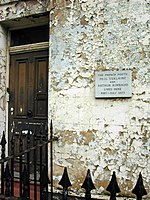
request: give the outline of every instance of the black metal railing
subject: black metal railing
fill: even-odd
[[[1,145],[1,157],[0,162],[1,178],[0,195],[0,199],[14,199],[27,200],[31,199],[38,200],[44,200],[53,199],[53,152],[52,148],[53,138],[53,131],[52,122],[51,120],[50,135],[50,139],[48,139],[48,134],[42,135],[42,133],[39,140],[39,137],[37,143],[37,137],[36,130],[34,131],[32,139],[32,146],[30,139],[30,129],[25,138],[22,133],[24,132],[20,131],[19,138],[19,153],[14,153],[15,142],[15,138],[13,134],[10,142],[11,148],[9,156],[6,156],[6,143],[5,133],[3,133],[0,145]],[[24,149],[23,143],[26,138],[26,148]],[[31,184],[32,186],[32,195],[32,199],[31,196]],[[48,179],[50,174],[51,181]],[[48,148],[50,153],[48,156]],[[17,188],[15,185],[17,181]],[[17,189],[19,192],[14,191]],[[50,160],[49,162],[48,157]]]
[[[23,137],[22,130],[19,135],[19,152],[16,154],[14,154],[15,144],[15,139],[13,135],[10,142],[11,146],[10,155],[6,157],[6,143],[7,143],[4,132],[0,143],[1,147],[1,155],[0,164],[1,174],[0,199],[4,199],[37,200],[46,200],[50,199],[52,200],[54,196],[53,191],[53,139],[53,126],[51,120],[50,131],[50,139],[48,139],[48,134],[44,135],[40,128],[40,138],[37,138],[36,130],[34,130],[33,137],[33,141],[31,146],[30,135],[30,129],[26,136],[26,147],[24,150],[23,141]],[[68,188],[72,186],[69,177],[66,166],[65,168],[62,177],[59,183],[63,189],[60,199],[65,200],[71,199],[70,195],[68,195]],[[91,190],[96,189],[91,176],[90,170],[88,169],[85,179],[81,187],[85,190],[84,200],[91,200]],[[113,172],[111,180],[106,189],[110,194],[110,200],[116,200],[116,194],[121,192],[120,191],[115,172]],[[143,182],[142,174],[140,173],[136,184],[132,191],[132,193],[136,195],[136,200],[142,200],[142,197],[147,194]],[[18,180],[18,192],[16,196],[15,187],[16,179]],[[31,183],[33,187],[33,193],[31,197]],[[16,172],[17,170],[18,176],[16,177]],[[17,162],[17,167],[15,166]],[[50,175],[50,180],[48,179]],[[50,161],[47,159],[50,158]]]
[[[71,199],[69,195],[68,194],[68,189],[71,185],[72,187],[67,170],[66,166],[64,169],[64,171],[62,177],[59,183],[63,188],[62,195],[62,200],[67,200]],[[84,199],[87,200],[91,200],[91,191],[94,189],[96,189],[92,180],[91,174],[89,169],[88,168],[87,173],[85,179],[81,187],[82,188],[85,190],[85,195]],[[117,181],[116,174],[117,173],[113,172],[111,179],[106,189],[110,194],[110,200],[116,200],[116,194],[121,192],[120,188],[119,187]],[[140,173],[136,184],[132,191],[133,194],[136,195],[136,200],[142,200],[142,197],[145,195],[147,195],[147,193],[144,186],[143,181],[143,179],[141,173]]]

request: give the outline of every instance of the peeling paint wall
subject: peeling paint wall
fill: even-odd
[[[76,1],[69,1],[68,4],[60,4],[51,13],[51,84],[50,86],[51,90],[50,113],[54,121],[55,133],[59,138],[59,141],[55,143],[55,172],[56,184],[60,178],[62,166],[67,166],[68,170],[73,186],[79,189],[85,177],[87,168],[91,169],[93,179],[97,189],[96,193],[101,193],[106,189],[108,182],[113,171],[116,171],[119,184],[124,195],[130,192],[133,187],[137,179],[139,172],[142,172],[147,191],[150,191],[149,184],[150,186],[150,129],[149,112],[150,108],[149,67],[149,4],[147,1],[137,0],[124,1],[114,0],[98,0],[80,0]],[[94,99],[94,78],[95,71],[102,71],[104,70],[132,70],[132,83],[133,93],[132,98],[126,99]]]
[[[22,17],[29,16],[35,14],[41,13],[46,11],[48,9],[40,2],[42,1],[35,1],[37,0],[29,1],[17,1],[11,0],[13,1],[6,1],[6,3],[5,5],[3,0],[0,7],[0,21],[11,20],[9,19],[14,19]]]
[[[1,134],[3,130],[4,131],[6,127],[5,128],[6,124],[5,118],[6,102],[6,32],[2,26],[0,26],[0,134]]]
[[[56,0],[48,5],[46,9],[50,11],[51,16],[50,55],[49,82],[49,121],[53,119],[55,135],[60,139],[54,143],[54,169],[55,186],[57,187],[63,171],[64,166],[68,167],[69,175],[73,185],[73,191],[79,194],[83,191],[80,187],[85,177],[87,168],[91,169],[93,180],[97,189],[93,193],[102,194],[105,190],[113,171],[116,171],[118,182],[123,194],[128,195],[137,180],[139,172],[142,172],[145,186],[147,191],[150,193],[150,110],[149,65],[150,61],[149,56],[149,15],[150,11],[149,2],[145,0],[71,0],[62,1]],[[106,70],[132,70],[132,98],[125,99],[121,98],[111,99],[95,99],[94,95],[95,71],[103,71]],[[45,12],[46,7],[36,1],[24,1],[0,5],[0,20],[2,21],[30,15]],[[5,67],[5,63],[0,65],[2,71]],[[4,40],[0,31],[0,41]],[[5,85],[3,75],[1,85]],[[4,113],[0,107],[0,117]]]

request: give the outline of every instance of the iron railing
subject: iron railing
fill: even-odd
[[[91,174],[89,169],[88,168],[87,173],[85,179],[81,187],[82,188],[85,190],[85,195],[84,199],[87,200],[91,200],[91,191],[94,189],[96,189],[92,180]],[[67,200],[71,199],[68,194],[68,189],[71,185],[71,184],[67,170],[66,166],[64,169],[64,171],[62,177],[59,183],[63,188],[62,195],[62,200]],[[110,200],[116,200],[116,194],[121,192],[121,191],[117,182],[116,174],[117,173],[113,172],[110,182],[107,187],[106,190],[107,191],[110,193]],[[140,173],[136,184],[132,191],[133,194],[136,195],[136,200],[142,200],[142,197],[145,195],[147,195],[147,191],[146,191],[143,183],[143,179],[141,173]]]
[[[2,138],[0,145],[1,145],[1,155],[0,164],[1,174],[0,199],[14,199],[27,200],[31,199],[38,200],[45,200],[49,199],[53,199],[53,149],[52,151],[53,145],[53,132],[52,123],[51,121],[50,134],[50,139],[48,139],[48,134],[47,132],[46,137],[42,135],[42,133],[38,143],[37,140],[36,135],[36,130],[34,131],[33,136],[33,141],[31,147],[30,136],[30,130],[28,130],[26,141],[26,149],[23,149],[23,136],[22,131],[20,131],[19,138],[19,152],[16,154],[14,154],[15,139],[13,135],[10,142],[11,148],[9,156],[6,156],[6,140],[4,131]],[[31,187],[32,189],[32,199],[31,196]],[[51,182],[50,180],[48,175],[50,175]],[[50,152],[50,155],[47,153]],[[50,158],[50,161],[47,159]],[[45,155],[43,159],[44,153]],[[17,188],[17,193],[16,191]]]
[[[27,148],[23,150],[23,145],[22,132],[20,132],[19,141],[19,151],[17,155],[14,155],[14,149],[15,141],[13,135],[10,142],[11,144],[11,149],[10,156],[6,156],[6,140],[4,131],[2,138],[0,145],[1,145],[1,157],[0,161],[1,171],[1,186],[0,199],[10,199],[31,200],[29,199],[38,200],[46,200],[50,199],[52,200],[54,196],[53,191],[53,128],[51,120],[50,133],[50,139],[48,139],[48,133],[46,137],[42,137],[42,133],[39,144],[38,142],[37,144],[36,131],[34,132],[33,137],[33,144],[31,147],[30,136],[30,132],[29,130],[26,138]],[[70,195],[68,195],[68,188],[72,186],[69,177],[66,166],[65,168],[62,177],[59,183],[63,189],[60,199],[67,200],[71,199]],[[91,176],[90,170],[88,169],[85,179],[81,187],[85,190],[85,200],[91,200],[91,190],[96,189]],[[111,180],[106,189],[110,194],[110,200],[116,200],[116,194],[121,192],[120,191],[115,172],[113,172]],[[136,195],[136,200],[142,200],[142,197],[147,194],[143,184],[143,179],[141,173],[140,173],[136,184],[132,191],[132,193]],[[16,170],[15,168],[16,160],[18,160],[18,166],[17,170],[18,174],[18,194],[16,195],[15,191],[16,175],[15,177]],[[33,193],[31,198],[31,182],[33,185]],[[43,157],[45,151],[45,161]],[[39,161],[37,160],[37,156],[39,156]],[[47,161],[50,156],[50,162]],[[48,149],[50,154],[48,156]],[[48,148],[48,144],[51,147]],[[50,181],[48,175],[50,175]],[[31,160],[31,155],[33,157]]]

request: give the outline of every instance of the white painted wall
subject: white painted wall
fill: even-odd
[[[149,75],[149,31],[148,27],[149,13],[148,3],[145,1],[136,1],[132,0],[128,1],[111,0],[107,1],[98,0],[79,0],[79,2],[72,1],[65,9],[63,4],[51,13],[51,41],[52,45],[51,50],[51,86],[51,100],[49,106],[51,106],[51,114],[54,121],[55,133],[59,138],[59,142],[55,142],[55,178],[57,184],[64,166],[67,166],[74,187],[79,189],[82,184],[88,168],[91,169],[93,179],[97,187],[97,192],[104,190],[113,171],[116,171],[117,177],[124,194],[131,190],[137,179],[139,172],[142,172],[147,191],[149,191],[150,179],[150,133],[149,114],[150,106],[149,102],[150,98]],[[95,99],[94,94],[95,71],[103,71],[106,70],[131,70],[132,74],[132,98],[126,99],[121,98],[111,99]]]

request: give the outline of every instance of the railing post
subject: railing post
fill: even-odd
[[[27,154],[27,176],[28,174],[27,179],[28,185],[27,183],[28,191],[28,197],[30,200],[30,151],[28,151]],[[30,130],[28,130],[27,137],[27,149],[30,149]]]
[[[29,185],[28,181],[29,183],[28,178],[29,180],[28,175],[29,177],[28,171],[26,167],[26,166],[25,164],[24,169],[22,175],[23,189],[23,191],[22,198],[20,199],[25,200],[29,200],[30,199],[29,196],[29,190],[28,187],[29,189],[28,183]]]
[[[45,129],[45,134],[46,136],[45,140],[46,144],[45,145],[45,155],[46,159],[45,157],[46,162],[45,160],[46,163],[45,172],[47,176],[48,177],[48,155],[49,157],[48,152],[48,126],[46,122]],[[48,200],[48,184],[50,183],[49,178],[48,179],[48,183],[46,183],[46,197]]]
[[[111,193],[110,198],[110,200],[116,200],[116,193],[119,193],[120,191],[120,189],[117,182],[115,173],[114,171],[110,182],[107,188],[105,189]]]
[[[42,200],[42,190],[43,186],[42,183],[43,185],[42,181],[41,176],[42,178],[42,173],[43,159],[43,145],[42,147],[43,138],[42,140],[43,134],[42,126],[41,124],[40,131],[40,200]]]
[[[14,196],[14,134],[12,134],[12,137],[10,142],[11,146],[11,157],[12,155],[11,162],[11,196]]]
[[[19,167],[20,181],[20,197],[22,197],[22,153],[19,158]],[[19,142],[19,150],[21,154],[23,151],[23,146],[22,135],[22,131],[20,131]]]
[[[51,119],[50,130],[50,163],[51,175],[50,179],[51,177],[51,199],[53,199],[53,124]]]
[[[136,184],[132,191],[132,193],[136,195],[136,199],[138,200],[142,200],[142,196],[147,195],[147,193],[144,187],[143,182],[142,174],[140,173]]]
[[[1,194],[4,194],[4,162],[2,162],[1,167]],[[4,159],[5,157],[5,149],[6,141],[4,131],[3,134],[0,145],[2,146],[2,151],[1,158]]]
[[[36,131],[34,128],[33,142],[34,148],[35,146],[34,153],[34,200],[37,200],[37,145],[36,147],[37,143]]]
[[[83,188],[86,190],[85,197],[86,200],[91,200],[91,190],[95,189],[95,187],[92,180],[90,170],[88,169],[86,177],[82,186],[80,187]]]
[[[70,182],[67,170],[66,166],[64,169],[64,171],[62,177],[59,183],[59,185],[60,185],[63,187],[63,191],[62,196],[63,194],[62,200],[67,200],[68,198],[68,187],[71,186],[72,186]]]
[[[8,162],[6,165],[5,172],[5,176],[4,174],[5,180],[5,187],[6,185],[5,190],[5,195],[6,197],[10,197],[11,195],[10,187],[11,173],[10,172]]]
[[[47,189],[48,185],[50,182],[47,172],[46,166],[44,166],[42,172],[42,176],[40,178],[40,182],[42,182],[42,187],[41,191],[42,193],[41,198],[42,196],[41,200],[48,200],[48,193]]]

